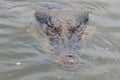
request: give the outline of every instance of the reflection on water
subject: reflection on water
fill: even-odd
[[[119,80],[120,78],[120,71],[119,69],[120,65],[119,61],[120,61],[120,28],[120,7],[119,9],[120,1],[118,0],[111,0],[113,1],[105,0],[100,1],[92,0],[69,0],[71,1],[65,0],[50,0],[52,1],[46,0],[0,0],[0,80],[54,80],[74,80],[72,79],[79,80]],[[67,71],[63,69],[61,69],[53,63],[53,58],[49,55],[49,46],[47,41],[43,34],[36,27],[40,25],[36,24],[35,20],[33,15],[35,11],[42,7],[42,6],[47,3],[51,3],[49,4],[58,3],[63,4],[73,8],[82,9],[89,11],[91,15],[90,17],[90,21],[89,26],[93,26],[93,28],[96,28],[94,32],[94,36],[90,38],[86,47],[82,50],[81,57],[81,62],[80,67],[76,70],[71,71]],[[32,27],[33,28],[27,28],[31,26]],[[33,24],[31,25],[31,21]]]

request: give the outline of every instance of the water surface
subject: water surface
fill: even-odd
[[[120,65],[120,7],[120,1],[118,0],[100,0],[102,1],[94,0],[42,0],[0,0],[0,80],[120,80],[120,69],[119,71]],[[82,49],[81,56],[81,63],[78,69],[71,71],[66,70],[60,68],[53,63],[53,59],[48,55],[50,51],[49,46],[45,38],[44,34],[39,30],[36,28],[39,26],[35,21],[33,13],[40,8],[44,8],[42,6],[46,4],[58,4],[67,5],[73,8],[82,9],[83,9],[90,12],[90,21],[88,27],[91,26],[93,30],[89,30],[95,35],[92,35],[89,39],[85,48]]]

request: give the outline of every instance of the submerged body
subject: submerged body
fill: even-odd
[[[68,9],[58,9],[54,8],[56,9],[42,9],[36,12],[35,11],[35,16],[39,23],[40,23],[40,27],[47,36],[48,36],[50,45],[51,45],[51,48],[50,48],[54,55],[56,55],[57,60],[58,64],[63,65],[65,67],[75,67],[80,63],[80,59],[79,52],[81,48],[82,40],[82,35],[84,34],[89,17],[87,12],[78,10]]]

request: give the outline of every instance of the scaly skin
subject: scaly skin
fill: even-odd
[[[62,65],[66,67],[76,67],[79,63],[80,62],[79,51],[81,48],[82,41],[82,37],[85,31],[86,27],[89,17],[87,12],[77,10],[69,9],[46,9],[42,10],[42,9],[40,10],[35,12],[35,16],[39,23],[40,23],[40,27],[49,38],[50,43],[51,47],[51,50],[57,57],[58,64]]]

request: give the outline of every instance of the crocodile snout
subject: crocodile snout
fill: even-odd
[[[79,55],[75,54],[71,54],[67,53],[69,54],[66,53],[62,54],[64,53],[60,54],[57,56],[57,64],[61,66],[63,68],[71,68],[69,69],[73,68],[77,68],[80,62],[80,58]]]

